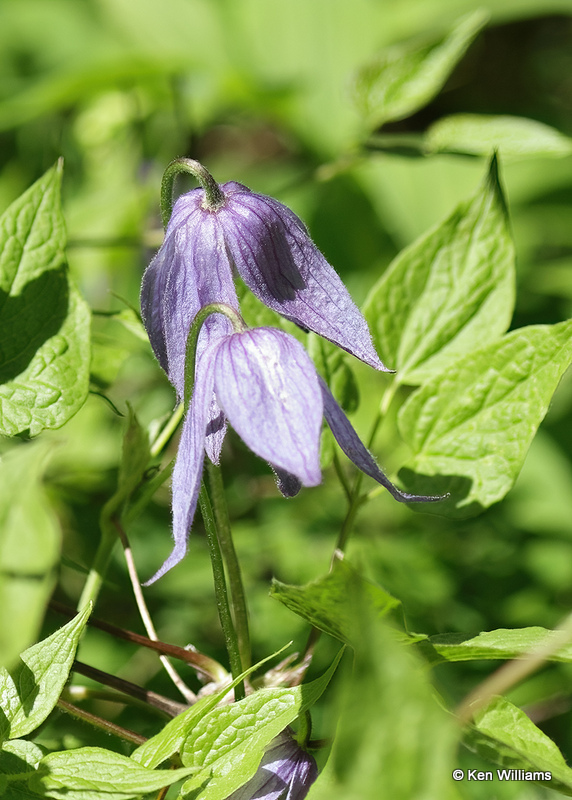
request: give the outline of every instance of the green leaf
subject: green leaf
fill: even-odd
[[[354,92],[356,103],[363,115],[369,128],[376,128],[391,120],[403,119],[424,106],[438,94],[455,67],[488,19],[486,12],[477,11],[462,18],[448,34],[427,42],[409,42],[389,48],[360,70],[356,78]]]
[[[56,705],[70,672],[79,640],[88,618],[91,608],[87,607],[72,620],[49,637],[21,653],[20,662],[10,673],[5,669],[0,669],[0,738],[5,739],[21,737],[36,729],[48,716]]]
[[[61,533],[58,521],[49,505],[41,481],[42,474],[49,456],[47,447],[34,443],[18,446],[5,454],[0,462],[0,666],[11,667],[17,660],[19,653],[36,639],[47,600],[52,592],[55,579],[55,568],[59,558]]]
[[[333,570],[325,576],[301,587],[288,585],[274,579],[270,594],[312,625],[346,644],[355,644],[355,616],[356,602],[364,603],[369,611],[377,616],[381,616],[400,606],[400,602],[380,587],[364,579],[344,560],[336,559]]]
[[[5,800],[33,800],[38,797],[45,796],[31,790],[27,781],[23,779],[23,775],[30,777],[35,774],[38,765],[44,754],[40,747],[32,742],[17,739],[9,742],[5,742],[0,751],[0,796]],[[2,780],[5,780],[5,787],[2,793]]]
[[[193,800],[224,800],[253,776],[269,743],[294,720],[317,701],[327,686],[337,666],[342,650],[328,670],[318,679],[308,684],[285,689],[262,689],[240,701],[223,707],[216,708],[198,722],[185,741],[180,756],[185,765],[201,768],[200,772],[183,786],[182,795],[193,793]]]
[[[60,191],[62,167],[60,162],[16,200],[0,218],[0,434],[12,436],[27,430],[32,437],[47,428],[59,428],[81,407],[88,393],[90,343],[89,336],[90,314],[87,306],[69,279],[65,262],[65,230],[60,204]]]
[[[498,150],[503,158],[514,159],[526,157],[545,156],[563,157],[572,154],[572,140],[555,129],[537,121],[519,117],[470,114],[455,114],[441,119],[430,126],[425,137],[425,147],[431,152],[449,152],[487,156]]]
[[[397,380],[403,384],[419,384],[441,372],[462,355],[497,339],[509,326],[514,304],[514,249],[509,230],[504,200],[499,182],[496,159],[493,159],[483,185],[469,202],[461,204],[450,217],[401,252],[370,292],[363,309],[379,354],[384,363],[397,370]]]
[[[408,490],[424,493],[429,485],[438,492],[451,491],[451,498],[439,504],[439,512],[466,516],[489,506],[503,498],[512,486],[521,468],[531,442],[546,412],[560,379],[572,360],[572,320],[552,326],[530,326],[513,331],[497,342],[470,354],[413,393],[400,411],[398,421],[400,433],[415,454],[398,475]]]
[[[514,659],[534,650],[551,637],[556,635],[553,631],[540,627],[526,627],[519,629],[499,629],[480,633],[473,637],[462,634],[443,634],[430,637],[417,645],[430,662],[483,660]],[[572,645],[565,645],[562,649],[550,655],[548,660],[568,663],[572,663]]]
[[[180,751],[185,740],[194,726],[213,709],[218,705],[221,701],[235,686],[268,661],[281,653],[286,647],[252,666],[218,691],[204,697],[199,700],[192,706],[167,723],[157,735],[149,739],[132,753],[131,757],[136,761],[146,767],[154,768]]]
[[[149,739],[132,753],[133,760],[146,767],[153,769],[169,759],[180,751],[187,736],[194,725],[219,702],[228,690],[224,689],[222,692],[202,698],[186,710],[168,722],[158,734]]]
[[[464,740],[465,744],[483,757],[505,769],[519,769],[528,772],[549,773],[551,777],[546,781],[546,785],[567,795],[572,795],[572,770],[567,765],[558,747],[530,719],[524,712],[502,697],[497,697],[483,710],[476,714],[473,728],[468,730]]]
[[[192,773],[193,769],[185,768],[169,770],[150,770],[138,764],[130,758],[102,748],[94,747],[86,747],[73,750],[52,753],[43,758],[31,783],[32,787],[46,796],[60,800],[101,800],[102,796],[107,800],[123,800],[161,789],[187,777]]]

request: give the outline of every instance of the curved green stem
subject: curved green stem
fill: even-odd
[[[173,206],[173,190],[176,177],[181,173],[190,174],[198,181],[204,190],[205,195],[202,206],[206,211],[215,211],[223,206],[226,201],[224,194],[210,173],[198,161],[188,158],[179,158],[171,162],[167,167],[163,176],[161,188],[161,212],[163,225],[166,229],[172,214]]]
[[[212,504],[217,525],[219,543],[229,579],[229,585],[239,650],[243,671],[251,665],[251,652],[247,606],[240,566],[233,542],[221,471],[219,467],[208,461],[207,466]]]
[[[216,600],[219,617],[224,636],[233,678],[237,677],[243,672],[237,635],[232,618],[229,602],[224,568],[218,536],[216,523],[208,493],[203,481],[199,495],[199,503],[204,522],[207,538],[213,573]],[[235,688],[234,693],[236,701],[244,698],[245,694],[244,682],[240,682]]]
[[[228,318],[232,324],[234,332],[241,332],[245,330],[247,326],[239,313],[235,309],[228,305],[223,303],[211,303],[201,308],[194,319],[187,338],[185,360],[184,408],[186,413],[190,404],[194,387],[196,356],[198,341],[201,329],[206,320],[211,314],[218,313],[222,314]]]
[[[211,487],[215,508],[214,515],[209,495],[204,480],[201,486],[199,501],[207,535],[212,566],[217,606],[229,657],[232,675],[235,679],[250,661],[250,650],[246,609],[239,567],[231,537],[221,477],[214,470],[211,474]],[[190,406],[194,387],[197,345],[202,326],[210,314],[223,313],[231,322],[235,332],[243,331],[246,326],[238,312],[226,304],[214,303],[203,307],[195,317],[187,338],[185,364],[184,407],[186,414]],[[235,611],[236,627],[231,614],[221,548],[225,555],[231,583],[231,592]],[[235,689],[235,698],[240,699],[245,696],[244,683],[240,682]],[[241,656],[246,659],[243,665]]]
[[[84,710],[60,698],[57,703],[58,708],[79,719],[90,724],[106,733],[113,735],[127,742],[138,746],[146,742],[146,738],[128,729],[123,728],[111,722]]]
[[[299,717],[299,727],[296,739],[300,747],[306,748],[311,737],[312,727],[312,722],[309,710],[305,710]]]

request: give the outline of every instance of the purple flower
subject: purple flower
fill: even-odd
[[[302,221],[284,205],[274,199],[254,193],[240,183],[230,182],[217,188],[222,193],[220,203],[211,208],[206,204],[204,190],[199,188],[179,197],[174,207],[162,246],[146,271],[143,280],[141,299],[143,318],[156,356],[181,398],[183,394],[186,338],[194,317],[202,306],[215,302],[226,303],[238,311],[238,302],[233,280],[234,267],[248,287],[264,304],[305,329],[314,331],[378,370],[386,370],[373,348],[367,324],[338,275],[312,242]],[[213,341],[229,331],[228,320],[214,314],[204,326],[199,343],[199,354]]]
[[[255,774],[248,782],[229,796],[226,800],[304,800],[312,784],[317,779],[318,771],[314,758],[300,747],[292,737],[287,728],[279,734],[269,745]]]
[[[197,359],[193,395],[184,423],[172,480],[174,549],[168,559],[148,583],[154,582],[184,557],[200,490],[205,450],[214,463],[218,462],[227,419],[251,450],[270,463],[277,475],[279,488],[286,496],[293,496],[302,486],[316,486],[321,480],[319,453],[322,418],[325,418],[341,448],[357,467],[387,488],[397,500],[413,502],[440,499],[407,494],[396,488],[381,471],[361,441],[302,346],[295,338],[280,330],[271,328],[258,328],[220,336],[208,345]]]

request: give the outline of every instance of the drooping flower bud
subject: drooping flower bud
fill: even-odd
[[[143,319],[157,358],[181,397],[183,393],[186,337],[194,318],[202,306],[216,302],[225,303],[238,310],[238,302],[233,280],[235,268],[250,290],[267,306],[307,330],[317,333],[378,370],[386,370],[374,349],[366,322],[338,275],[311,240],[303,223],[292,211],[275,199],[255,193],[239,183],[231,182],[218,186],[202,166],[193,161],[183,159],[206,188],[195,189],[179,197],[175,204],[167,226],[164,242],[144,274],[141,296]],[[228,323],[222,318],[210,318],[204,328],[198,354],[218,336],[228,331]]]
[[[318,771],[314,758],[306,751],[301,748],[293,738],[290,731],[286,729],[273,740],[266,751],[255,775],[245,784],[229,796],[226,800],[304,800],[312,784],[317,779]]]

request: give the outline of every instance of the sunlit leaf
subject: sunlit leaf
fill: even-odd
[[[34,443],[16,447],[4,455],[0,461],[0,666],[10,667],[16,663],[19,653],[36,639],[47,601],[52,591],[56,577],[55,568],[59,559],[61,532],[59,523],[48,502],[41,480],[49,455],[46,447]]]
[[[572,770],[566,763],[560,751],[553,741],[536,726],[524,712],[502,697],[496,697],[486,708],[475,715],[474,727],[468,730],[464,739],[466,745],[488,760],[505,770],[522,770],[529,775],[528,780],[532,780],[535,772],[540,783],[546,772],[550,776],[546,781],[546,785],[567,795],[572,795]],[[513,775],[512,780],[519,778]],[[503,779],[510,780],[510,776]]]
[[[250,667],[231,681],[224,684],[220,690],[201,698],[189,708],[167,723],[161,731],[141,745],[133,752],[131,757],[136,761],[144,766],[154,768],[180,751],[186,738],[197,723],[218,705],[233,688],[268,661],[278,655],[286,648],[282,649]]]
[[[149,770],[127,757],[106,749],[95,747],[85,747],[72,750],[51,753],[43,758],[31,783],[32,788],[44,792],[44,796],[61,800],[124,800],[161,789],[187,777],[194,770],[186,768],[167,770]]]
[[[25,776],[30,777],[34,774],[40,761],[44,754],[41,748],[34,743],[26,740],[15,739],[4,743],[0,751],[0,796],[5,800],[34,800],[45,795],[36,792],[31,789]],[[2,778],[6,782],[3,788],[2,784]]]
[[[0,735],[4,739],[21,737],[36,729],[47,717],[55,706],[70,673],[79,639],[87,621],[91,607],[86,607],[83,611],[49,637],[29,648],[20,655],[20,663],[10,672],[5,669],[0,669]]]
[[[80,408],[88,394],[90,344],[89,337],[90,311],[68,276],[64,253],[65,232],[60,203],[62,166],[58,163],[7,209],[0,219],[0,433],[11,437],[27,430],[32,437],[47,428],[59,428]]]
[[[496,159],[493,159],[484,184],[470,201],[459,206],[450,217],[401,252],[370,292],[363,308],[379,355],[386,365],[397,370],[397,380],[404,384],[418,384],[441,372],[461,355],[496,339],[507,329],[512,315],[514,300],[514,253],[502,191],[499,183]]]
[[[361,69],[356,78],[354,91],[356,102],[370,128],[379,127],[385,122],[404,118],[421,108],[436,96],[455,67],[486,22],[488,16],[482,11],[476,11],[470,15],[461,19],[455,27],[445,35],[428,42],[409,42],[391,47]]]
[[[469,354],[413,393],[399,412],[398,423],[401,434],[414,453],[400,473],[400,479],[410,491],[421,491],[429,485],[451,493],[451,498],[440,505],[439,513],[473,513],[502,499],[512,486],[521,468],[533,437],[546,413],[560,379],[572,360],[572,320],[550,326],[530,326],[513,331],[497,342]]]
[[[560,157],[572,154],[572,140],[555,129],[537,121],[520,117],[468,114],[457,114],[440,119],[429,128],[424,139],[425,147],[432,152],[451,152],[487,156],[497,150],[503,158],[511,159],[539,156],[551,156]]]
[[[330,681],[339,660],[341,652],[330,667],[320,678],[308,684],[284,689],[262,689],[238,702],[215,709],[199,721],[185,741],[181,754],[184,765],[201,768],[200,772],[183,786],[183,794],[192,793],[193,800],[224,800],[253,776],[269,743],[296,718],[317,701]]]
[[[537,626],[514,629],[499,629],[480,633],[474,637],[461,634],[442,634],[430,637],[419,645],[422,652],[431,661],[457,661],[511,659],[517,658],[531,652],[557,635],[553,631]],[[552,661],[572,663],[572,645],[566,645],[548,657]]]

